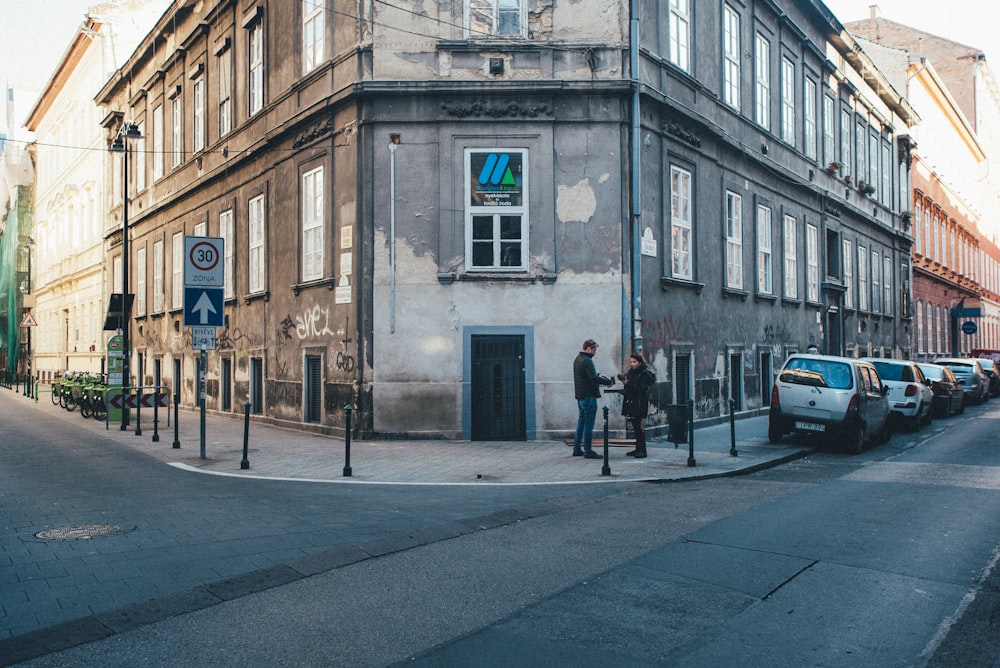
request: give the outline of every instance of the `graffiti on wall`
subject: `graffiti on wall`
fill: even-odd
[[[296,316],[295,321],[295,333],[300,340],[329,335],[333,335],[336,333],[329,328],[329,323],[330,313],[328,308],[322,308],[318,304]]]

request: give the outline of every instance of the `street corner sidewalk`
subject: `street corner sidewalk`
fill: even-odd
[[[812,448],[791,444],[770,445],[766,437],[766,416],[749,418],[736,422],[736,456],[729,424],[695,429],[693,456],[689,444],[675,445],[658,439],[648,443],[648,458],[637,460],[625,455],[631,446],[608,446],[607,471],[605,467],[603,441],[595,438],[594,449],[602,459],[572,457],[572,449],[560,441],[498,442],[419,440],[351,440],[349,460],[345,440],[258,423],[249,425],[247,455],[243,460],[242,437],[243,421],[211,415],[206,428],[205,459],[201,458],[199,435],[183,428],[180,449],[159,445],[156,456],[179,468],[207,473],[265,479],[370,484],[490,485],[505,484],[572,484],[632,481],[678,481],[737,475],[777,465],[810,453]],[[182,417],[182,423],[197,420],[194,413]]]

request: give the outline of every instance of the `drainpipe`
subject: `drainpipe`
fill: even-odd
[[[632,91],[631,110],[631,163],[630,167],[631,189],[631,212],[630,219],[631,241],[631,331],[633,352],[641,352],[643,348],[641,312],[641,212],[641,152],[640,89],[638,77],[639,65],[639,0],[630,0],[629,60]]]
[[[395,333],[396,299],[396,264],[395,259],[396,237],[395,229],[396,223],[395,180],[395,156],[397,145],[394,141],[389,144],[390,158],[390,172],[389,176],[390,182],[390,237],[389,241],[390,245],[391,290],[390,295],[390,333]]]

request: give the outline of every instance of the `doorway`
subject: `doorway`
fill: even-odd
[[[525,337],[518,335],[473,335],[471,339],[471,440],[526,440],[525,387]]]

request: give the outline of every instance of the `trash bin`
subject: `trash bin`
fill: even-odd
[[[688,415],[689,407],[684,404],[669,404],[667,407],[668,433],[668,440],[675,444],[688,442]]]

